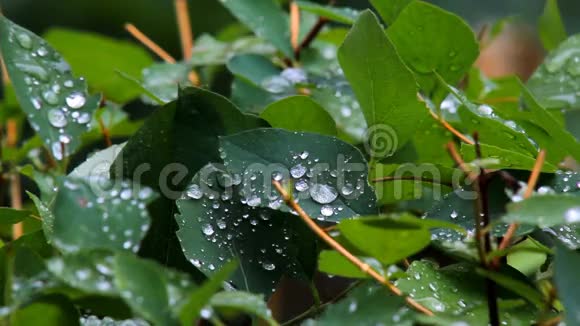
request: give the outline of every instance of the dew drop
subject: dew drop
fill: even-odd
[[[89,113],[83,113],[77,118],[77,122],[80,124],[85,124],[89,122],[91,118]]]
[[[328,204],[332,202],[336,199],[338,195],[336,190],[332,187],[328,185],[320,184],[314,184],[310,189],[310,194],[313,200],[321,204]]]
[[[275,269],[276,268],[275,264],[267,262],[263,262],[265,263],[262,263],[262,267],[266,270],[271,271]]]
[[[66,98],[66,102],[68,106],[72,109],[79,109],[85,105],[86,101],[86,97],[82,93],[78,92],[73,92]]]
[[[351,195],[354,191],[354,189],[352,185],[351,184],[347,184],[343,186],[341,190],[341,193],[346,196]]]
[[[194,199],[198,199],[202,198],[203,194],[203,193],[198,185],[194,184],[187,188],[186,192],[187,196]]]
[[[291,174],[293,178],[299,178],[303,176],[306,172],[307,169],[301,164],[300,164],[293,166],[290,170],[290,174]]]
[[[25,49],[30,49],[32,46],[32,41],[31,37],[27,34],[23,33],[20,33],[16,35],[16,38],[20,46],[24,48]]]
[[[202,227],[202,231],[205,235],[210,236],[215,233],[212,225],[210,224],[204,224]]]
[[[565,222],[569,224],[576,223],[580,222],[580,207],[574,207],[567,210],[566,211],[564,215]]]
[[[333,215],[334,211],[333,207],[329,205],[323,205],[321,208],[321,214],[324,216],[328,217]]]
[[[65,127],[66,126],[68,122],[66,118],[66,115],[61,110],[57,109],[52,109],[48,111],[48,120],[50,124],[54,127],[59,128]]]
[[[298,191],[302,192],[303,191],[308,190],[309,186],[308,182],[306,180],[302,180],[297,181],[295,185],[295,189]]]

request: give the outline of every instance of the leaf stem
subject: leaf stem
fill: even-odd
[[[192,57],[193,43],[193,37],[188,7],[187,0],[175,0],[175,8],[180,38],[183,56],[184,60],[188,60]]]
[[[436,120],[446,129],[465,143],[472,145],[475,143],[457,130],[441,117],[436,115],[434,112],[427,108],[429,111],[432,117]]]
[[[299,45],[300,23],[300,12],[298,4],[293,1],[290,4],[290,36],[291,44],[295,52],[298,49]]]
[[[112,145],[111,137],[110,134],[109,130],[105,125],[103,120],[102,117],[99,116],[97,120],[102,133],[107,147],[111,147]]]
[[[363,262],[357,257],[351,253],[319,227],[291,196],[278,181],[273,180],[272,183],[282,197],[284,201],[290,208],[294,210],[312,231],[332,248],[338,252],[353,264],[360,268],[362,272],[367,274],[386,287],[394,294],[398,296],[404,296],[403,292],[378,272],[369,265]],[[424,314],[430,316],[435,315],[430,310],[409,297],[405,296],[405,300],[411,307]]]
[[[545,161],[546,151],[542,149],[538,154],[532,171],[528,180],[527,187],[523,197],[525,199],[529,198],[532,195],[538,180],[543,165]],[[512,223],[509,227],[505,234],[498,248],[500,250],[507,248],[510,244],[513,237],[519,226],[519,223]],[[496,260],[494,263],[497,264],[500,262]]]
[[[132,36],[146,47],[167,63],[174,64],[177,62],[172,56],[153,41],[143,33],[135,26],[129,23],[125,23],[125,28]]]
[[[22,209],[21,181],[19,173],[15,170],[10,173],[10,191],[11,207],[18,210]],[[8,119],[6,127],[6,143],[7,147],[16,147],[18,140],[18,125],[16,119]],[[12,228],[12,236],[14,240],[20,238],[23,234],[23,226],[22,221],[18,223],[13,225]]]

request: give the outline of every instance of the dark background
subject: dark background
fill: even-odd
[[[125,22],[132,22],[163,47],[175,55],[179,57],[179,42],[176,30],[172,0],[0,0],[0,5],[4,14],[17,23],[41,35],[49,26],[59,26],[94,31],[118,37],[129,38],[123,27]],[[544,4],[544,0],[432,0],[429,1],[456,13],[469,21],[475,27],[486,21],[492,21],[498,18],[516,15],[531,25],[535,24]],[[231,16],[221,5],[218,0],[189,0],[192,22],[192,28],[196,35],[206,32],[213,33],[233,21]],[[566,24],[568,33],[572,34],[580,30],[580,0],[560,0],[559,4]],[[337,6],[347,5],[355,7],[369,7],[367,0],[337,0]]]

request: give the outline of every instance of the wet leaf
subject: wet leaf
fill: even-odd
[[[544,195],[540,196],[534,196],[519,202],[508,204],[508,213],[501,219],[509,224],[514,222],[535,225],[541,228],[564,224],[572,224],[580,222],[580,202],[577,196],[563,195]]]
[[[294,197],[298,199],[303,209],[313,218],[321,220],[335,221],[355,216],[376,213],[375,196],[367,181],[367,164],[360,151],[350,145],[332,137],[300,132],[290,132],[280,129],[257,129],[230,136],[225,136],[220,139],[224,162],[228,170],[241,180],[243,191],[242,197],[249,206],[259,206],[288,211],[271,182],[275,180],[285,183],[290,182],[294,184]]]
[[[100,96],[88,96],[86,82],[81,78],[74,78],[71,72],[70,67],[56,51],[41,38],[27,30],[13,23],[3,16],[0,16],[0,32],[3,36],[0,42],[1,52],[19,102],[26,114],[32,127],[42,138],[54,157],[59,161],[77,150],[81,144],[80,136],[89,129],[93,113],[100,101]]]
[[[195,47],[190,63],[195,66],[201,66],[222,65],[227,63],[229,59],[236,55],[254,53],[252,54],[270,55],[275,52],[275,48],[256,37],[242,37],[230,42],[223,42],[207,34],[203,34],[195,40]]]
[[[313,235],[299,218],[285,213],[264,208],[250,206],[239,194],[241,187],[236,186],[237,179],[215,165],[208,165],[196,175],[177,204],[180,213],[175,217],[180,229],[177,233],[184,253],[191,263],[207,275],[212,275],[230,260],[235,259],[239,261],[239,268],[231,279],[234,285],[241,289],[270,295],[281,277],[285,275],[295,278],[309,278],[312,272],[315,258],[314,250],[315,246]]]
[[[239,291],[231,291],[229,292],[221,292],[214,295],[210,300],[209,304],[216,309],[233,309],[256,316],[263,320],[269,325],[279,325],[272,317],[271,311],[268,308],[262,296],[256,295],[251,293]]]
[[[342,8],[330,6],[324,6],[313,2],[307,1],[296,1],[301,10],[309,12],[336,22],[352,25],[355,21],[359,13],[358,11],[350,8],[342,7]]]
[[[178,90],[180,86],[185,86],[189,85],[188,75],[191,70],[191,68],[185,64],[179,63],[174,64],[164,63],[157,63],[142,70],[143,88],[155,95],[157,99],[159,99],[165,103],[176,100],[178,96]],[[152,104],[158,104],[155,99],[151,99],[147,95],[143,95],[142,99],[146,102]]]
[[[16,311],[11,317],[11,325],[17,326],[36,325],[59,326],[75,326],[80,325],[79,322],[80,316],[79,312],[70,300],[64,296],[56,294],[42,297]]]

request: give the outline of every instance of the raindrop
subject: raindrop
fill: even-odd
[[[125,189],[120,192],[120,198],[124,200],[127,200],[131,198],[132,194],[132,193],[131,189]]]
[[[309,186],[308,182],[306,180],[302,180],[297,181],[295,185],[295,189],[298,191],[302,192],[303,191],[308,190]]]
[[[30,49],[32,46],[32,41],[31,37],[28,34],[22,33],[16,35],[16,38],[20,46],[21,46],[26,49]]]
[[[569,224],[576,223],[580,222],[580,207],[574,207],[567,210],[566,211],[564,215],[565,222]]]
[[[280,76],[273,76],[264,80],[262,84],[262,87],[266,90],[271,93],[281,93],[288,89],[291,85],[289,81],[287,79]]]
[[[86,102],[86,98],[82,93],[78,92],[73,92],[66,98],[66,102],[69,107],[73,109],[79,109],[84,106]]]
[[[323,205],[321,208],[321,213],[322,215],[327,217],[332,216],[332,215],[334,212],[334,210],[332,206],[328,205]]]
[[[141,189],[138,194],[139,199],[144,200],[145,200],[151,197],[153,193],[153,191],[151,188],[145,187]]]
[[[347,196],[352,194],[354,190],[352,185],[351,184],[347,184],[342,187],[341,192],[343,195]]]
[[[266,270],[271,271],[275,269],[276,268],[275,264],[267,262],[264,262],[262,265],[262,267]]]
[[[198,199],[202,198],[203,194],[203,193],[198,185],[194,184],[190,186],[186,191],[187,196],[194,199]]]
[[[261,203],[261,198],[254,194],[252,196],[248,198],[246,202],[248,206],[255,207],[259,206]]]
[[[278,181],[282,180],[283,176],[282,173],[278,172],[274,172],[272,176],[275,181]]]
[[[205,235],[210,236],[215,233],[212,225],[210,224],[204,224],[202,227],[202,231]]]
[[[41,57],[43,57],[47,55],[48,54],[48,50],[44,47],[39,47],[37,50],[37,54]]]
[[[313,200],[321,204],[327,204],[332,202],[336,199],[338,195],[336,190],[332,187],[328,185],[320,184],[314,184],[310,189],[310,194]]]
[[[299,156],[302,160],[303,158],[303,160],[308,158],[309,154],[309,152],[305,151],[303,151]]]
[[[282,71],[281,76],[293,84],[303,83],[307,82],[307,76],[304,70],[297,68],[287,68]]]
[[[54,127],[59,128],[65,127],[68,123],[65,115],[61,110],[57,109],[50,109],[48,113],[48,120],[50,124]]]
[[[299,178],[303,176],[306,172],[307,169],[302,164],[298,164],[290,169],[290,174],[291,174],[293,178]]]
[[[63,85],[68,88],[72,88],[74,86],[74,82],[71,80],[67,80],[63,82]]]
[[[89,122],[91,117],[90,116],[88,113],[83,113],[78,117],[77,122],[80,124],[85,124]]]
[[[59,101],[57,94],[52,91],[44,91],[42,95],[43,99],[48,103],[52,105],[57,105]]]

